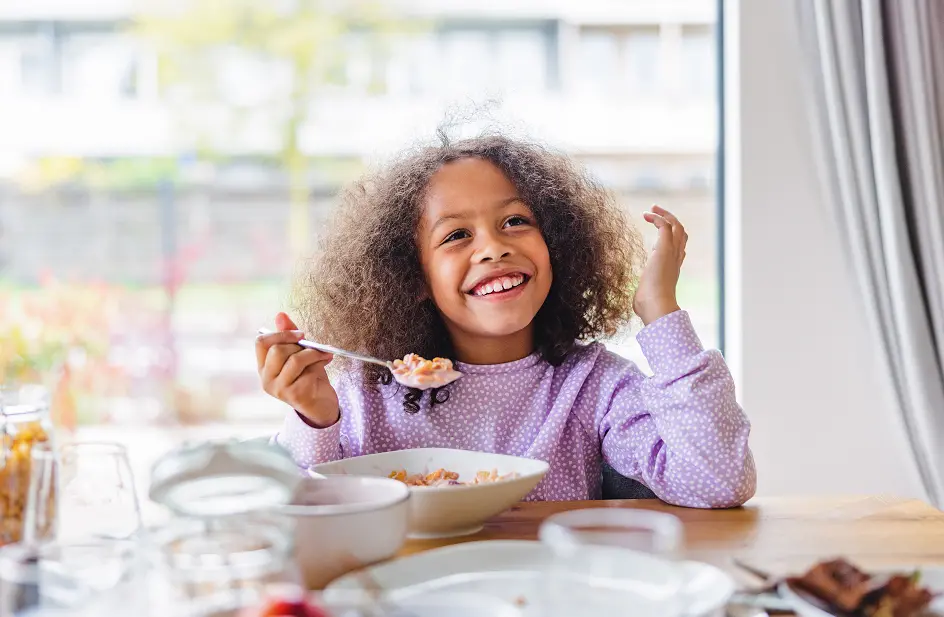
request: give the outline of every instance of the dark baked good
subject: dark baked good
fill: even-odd
[[[843,559],[835,559],[816,564],[802,576],[788,578],[787,582],[795,589],[809,594],[829,607],[831,612],[857,617],[915,617],[925,612],[935,596],[930,591],[920,586],[917,575],[872,576]]]

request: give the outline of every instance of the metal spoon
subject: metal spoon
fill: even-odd
[[[419,384],[410,380],[408,376],[402,376],[393,371],[394,366],[392,361],[383,360],[367,355],[361,354],[305,339],[301,339],[295,343],[302,347],[313,349],[352,359],[385,367],[392,372],[394,379],[405,386],[413,388],[424,389],[443,386],[456,380],[461,374],[455,371],[450,375],[443,376],[439,381],[433,384]],[[263,335],[274,334],[272,330],[264,328],[259,328],[258,333]]]
[[[303,347],[317,350],[332,354],[382,366],[392,370],[393,364],[391,361],[387,361],[350,351],[345,350],[328,345],[315,342],[304,339],[300,339],[296,344]],[[275,333],[275,331],[264,328],[259,328],[258,333],[262,335],[266,335]]]

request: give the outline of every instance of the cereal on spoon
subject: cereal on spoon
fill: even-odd
[[[463,375],[454,369],[453,364],[449,359],[439,357],[429,360],[412,353],[406,355],[402,360],[398,359],[392,362],[391,371],[398,382],[407,386],[423,390],[445,386]]]

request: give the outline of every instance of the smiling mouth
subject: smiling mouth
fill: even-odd
[[[466,293],[475,297],[481,297],[494,296],[509,292],[523,285],[529,281],[530,277],[522,273],[508,275],[498,277],[482,282]]]

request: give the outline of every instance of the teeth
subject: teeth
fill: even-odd
[[[504,277],[489,282],[479,287],[473,294],[477,296],[484,296],[499,291],[507,290],[518,286],[524,282],[525,278],[523,275],[517,275]]]

